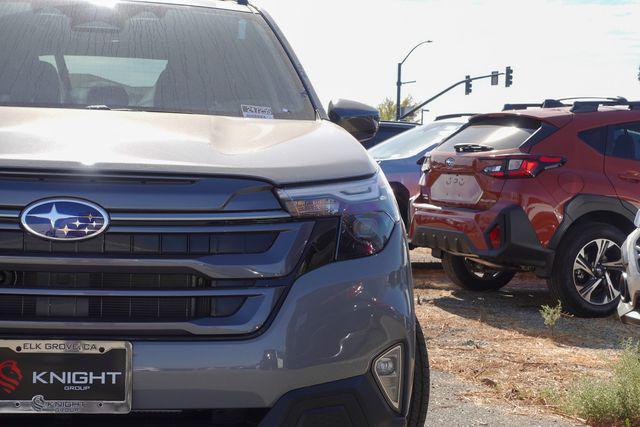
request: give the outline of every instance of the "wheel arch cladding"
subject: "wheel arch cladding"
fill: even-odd
[[[552,239],[550,243],[550,248],[557,249],[566,233],[574,227],[589,221],[600,222],[613,225],[625,233],[629,233],[635,229],[634,220],[636,213],[638,209],[630,203],[615,197],[583,194],[575,197],[569,201],[565,207],[563,219]]]

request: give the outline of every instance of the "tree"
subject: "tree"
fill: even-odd
[[[381,120],[386,121],[394,121],[396,117],[396,102],[389,98],[386,98],[378,107],[380,114]],[[401,106],[404,111],[408,111],[416,106],[416,104],[411,96],[408,96],[402,101]],[[414,114],[403,120],[410,121],[415,121],[417,118],[417,113]]]

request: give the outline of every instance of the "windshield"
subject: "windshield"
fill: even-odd
[[[204,114],[270,119],[315,119],[315,112],[303,85],[281,44],[260,15],[247,12],[197,7],[165,5],[138,2],[61,0],[0,1],[0,105],[75,108],[122,109]]]
[[[428,125],[418,127],[405,132],[382,143],[369,150],[370,155],[377,160],[384,160],[411,157],[422,153],[433,147],[458,130],[464,123],[440,122],[436,122]]]

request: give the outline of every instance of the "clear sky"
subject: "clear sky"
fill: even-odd
[[[281,26],[300,58],[324,103],[340,98],[352,99],[376,105],[386,97],[395,98],[396,65],[415,44],[431,38],[435,43],[419,48],[404,65],[404,79],[419,81],[404,88],[404,94],[411,94],[417,100],[424,100],[467,74],[480,75],[511,65],[514,69],[514,86],[507,90],[502,79],[500,87],[491,87],[488,81],[475,82],[473,94],[465,97],[463,86],[430,105],[433,114],[495,110],[506,102],[538,102],[545,98],[575,96],[621,96],[640,100],[638,69],[640,65],[640,0],[328,0],[255,0],[256,4],[264,6]]]

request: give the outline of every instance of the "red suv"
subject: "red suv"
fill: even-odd
[[[419,194],[413,201],[410,235],[413,245],[432,248],[434,256],[442,258],[444,269],[455,284],[468,289],[478,291],[496,290],[506,285],[518,271],[530,271],[547,280],[553,296],[561,301],[565,310],[580,316],[605,316],[614,312],[620,295],[621,267],[621,244],[634,228],[633,219],[640,205],[640,105],[620,98],[601,101],[579,101],[567,106],[564,100],[549,100],[537,105],[525,104],[507,105],[502,113],[476,115],[466,126],[442,143],[425,161]]]

